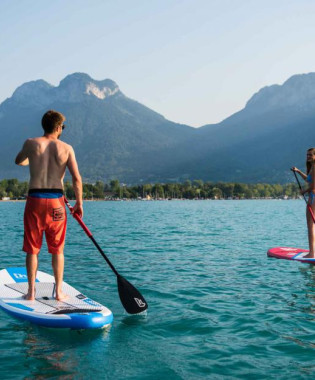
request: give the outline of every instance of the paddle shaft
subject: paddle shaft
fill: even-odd
[[[117,277],[120,276],[119,274],[113,265],[103,251],[99,245],[94,238],[92,234],[79,215],[75,213],[73,213],[73,208],[66,198],[65,196],[64,198],[65,202],[70,211],[72,215],[77,221],[85,232],[88,237],[89,237],[96,247],[108,264]]]
[[[307,207],[310,213],[314,223],[315,223],[315,216],[311,207],[311,205],[309,205],[306,199],[305,194],[303,194],[303,197],[307,205]],[[297,176],[295,171],[293,170],[292,170],[293,172],[299,187],[302,192],[302,188],[299,180]]]

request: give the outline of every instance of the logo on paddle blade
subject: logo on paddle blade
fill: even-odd
[[[134,298],[135,301],[140,308],[141,306],[141,308],[146,306],[146,302],[145,304],[141,299],[137,298]]]

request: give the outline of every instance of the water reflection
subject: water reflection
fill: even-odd
[[[31,326],[27,331],[23,341],[25,349],[25,366],[28,370],[25,379],[40,379],[56,377],[59,379],[67,379],[82,378],[83,374],[81,368],[88,359],[87,353],[91,350],[91,345],[101,343],[103,350],[109,338],[109,329],[97,330],[90,330],[78,331],[74,330],[50,329]]]
[[[305,301],[308,301],[308,305],[306,305],[303,309],[304,312],[309,314],[312,316],[311,320],[315,320],[315,266],[313,265],[308,265],[299,268],[300,273],[301,273],[304,280],[304,286],[302,290],[304,295]]]

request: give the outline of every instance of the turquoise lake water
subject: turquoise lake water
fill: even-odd
[[[45,378],[70,379],[315,379],[315,267],[302,263],[266,258],[267,249],[274,246],[292,246],[307,248],[307,233],[305,221],[305,206],[302,201],[249,200],[242,201],[86,202],[84,220],[103,249],[120,273],[140,290],[150,305],[148,312],[142,316],[128,316],[122,307],[118,296],[115,276],[75,220],[69,218],[65,255],[66,259],[65,280],[87,295],[110,308],[115,316],[111,330],[85,331],[64,331],[42,328],[12,318],[0,310],[0,366],[2,379],[40,379]],[[24,254],[22,250],[24,202],[0,202],[0,269],[12,266],[24,266]],[[50,257],[45,246],[40,254],[39,270],[51,273]]]

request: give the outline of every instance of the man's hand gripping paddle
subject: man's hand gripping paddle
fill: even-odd
[[[87,236],[91,239],[94,244],[105,260],[117,277],[118,292],[122,304],[126,311],[130,314],[137,314],[145,311],[148,307],[147,303],[144,298],[141,294],[135,287],[119,274],[113,265],[95,240],[92,234],[79,215],[73,212],[73,208],[70,204],[66,198],[64,198],[66,204],[73,216],[77,221],[85,232]]]
[[[309,211],[314,223],[315,223],[315,216],[311,207],[308,203],[306,199],[305,194],[303,194],[303,197],[307,205],[307,207]],[[299,187],[302,192],[302,188],[299,180],[297,176],[295,171],[291,169],[293,172]]]

